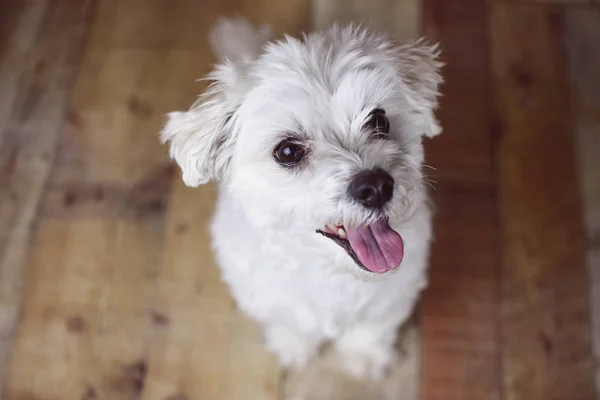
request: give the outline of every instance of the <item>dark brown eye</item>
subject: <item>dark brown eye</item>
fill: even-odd
[[[387,118],[383,109],[375,109],[369,114],[369,118],[365,124],[365,129],[369,130],[377,138],[386,138],[390,130],[390,124],[388,118]]]
[[[277,161],[281,164],[285,166],[293,166],[299,163],[306,154],[306,148],[302,144],[295,141],[289,140],[284,140],[275,148],[274,155]]]

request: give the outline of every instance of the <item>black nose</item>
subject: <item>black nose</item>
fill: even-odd
[[[393,197],[394,182],[393,178],[384,170],[380,168],[358,172],[352,180],[349,187],[349,193],[351,197],[359,202],[367,208],[380,209]]]

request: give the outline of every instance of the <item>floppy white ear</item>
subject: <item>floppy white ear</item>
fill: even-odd
[[[238,108],[248,87],[248,83],[244,78],[246,69],[260,52],[263,43],[270,35],[270,29],[265,26],[256,30],[248,21],[241,19],[222,19],[211,29],[210,42],[216,57],[224,61],[204,80],[214,81],[209,88],[187,112],[175,112],[168,114],[168,119],[161,133],[162,143],[170,142],[170,155],[181,167],[185,184],[189,186],[197,186],[223,177],[232,155],[235,136],[232,130],[232,123]]]
[[[415,93],[418,100],[414,105],[421,116],[423,121],[423,135],[430,137],[435,136],[441,132],[441,128],[435,116],[434,111],[438,107],[439,87],[443,81],[440,71],[443,64],[439,59],[440,52],[438,45],[428,45],[422,38],[416,41],[399,47],[398,50],[400,66],[400,72],[405,82]]]
[[[231,131],[231,118],[239,104],[240,99],[233,91],[232,85],[235,85],[237,71],[233,65],[225,63],[218,67],[207,79],[212,80],[213,84],[208,89],[187,112],[169,112],[167,121],[160,135],[163,143],[170,142],[170,157],[175,160],[182,170],[183,180],[186,185],[194,187],[204,184],[212,180],[219,180],[227,168],[233,151],[234,138]]]

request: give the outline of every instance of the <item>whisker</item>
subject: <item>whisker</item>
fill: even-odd
[[[427,175],[423,174],[422,177],[423,182],[433,189],[433,190],[437,191],[437,189],[434,185],[438,182],[431,179]]]

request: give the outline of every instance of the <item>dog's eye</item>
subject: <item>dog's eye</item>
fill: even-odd
[[[274,152],[274,156],[279,163],[285,166],[293,166],[299,163],[306,154],[306,148],[300,143],[290,140],[285,140],[280,143],[276,147]]]
[[[383,139],[386,138],[390,130],[390,124],[388,118],[387,118],[383,109],[375,109],[369,114],[369,118],[365,124],[365,129],[366,129],[373,133],[374,137]]]

